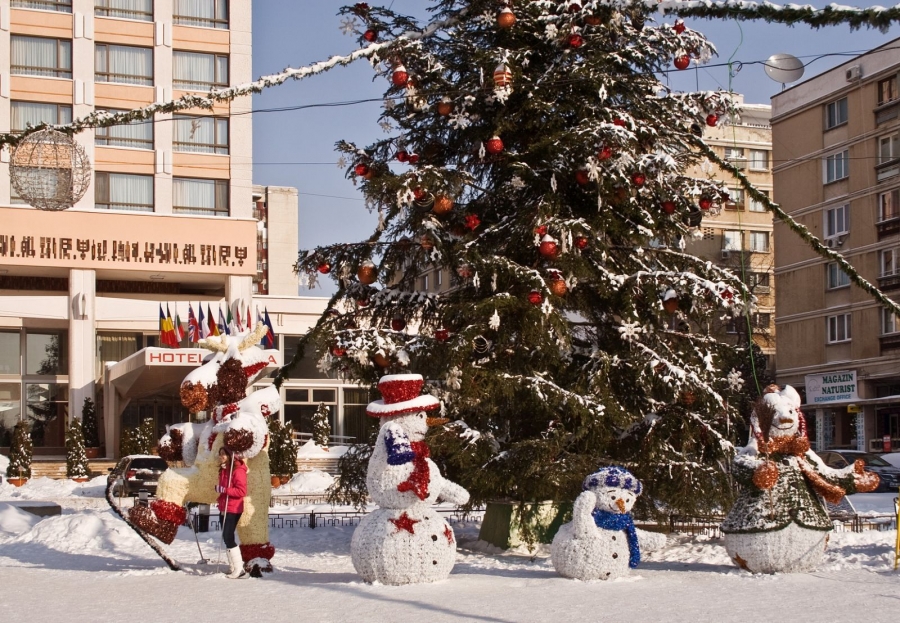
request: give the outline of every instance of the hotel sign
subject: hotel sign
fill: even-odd
[[[88,211],[51,212],[32,209],[0,208],[0,265],[129,270],[246,275],[256,275],[256,225],[253,221],[222,218],[201,218],[163,215],[125,214]]]
[[[805,376],[807,403],[812,405],[853,402],[858,400],[856,370],[840,371]]]
[[[144,350],[144,364],[149,367],[168,366],[186,366],[195,367],[201,365],[205,357],[211,354],[211,351],[201,348],[172,349],[155,347],[149,347]],[[281,367],[282,359],[279,350],[275,349],[263,350],[268,359],[267,367]]]

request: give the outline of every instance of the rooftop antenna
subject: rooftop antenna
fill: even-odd
[[[765,61],[764,66],[765,73],[773,80],[782,84],[782,91],[786,88],[786,84],[799,80],[802,76],[804,72],[804,65],[798,58],[790,54],[782,53],[772,55]]]

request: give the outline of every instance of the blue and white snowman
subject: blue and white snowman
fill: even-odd
[[[653,551],[665,545],[665,536],[638,530],[629,511],[642,491],[642,485],[631,473],[620,467],[605,467],[588,476],[583,483],[583,490],[574,503],[572,521],[561,526],[551,545],[551,561],[557,572],[563,576],[584,581],[614,579],[628,574],[629,570],[639,565],[642,551]]]

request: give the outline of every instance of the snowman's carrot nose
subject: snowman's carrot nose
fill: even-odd
[[[431,417],[426,418],[426,423],[428,427],[434,426],[438,426],[447,423],[449,420],[449,418]]]
[[[615,500],[616,505],[619,509],[621,513],[625,513],[625,501],[622,499],[619,499]]]

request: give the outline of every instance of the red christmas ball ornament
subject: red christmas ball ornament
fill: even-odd
[[[668,214],[673,214],[676,209],[676,204],[672,201],[668,200],[662,202],[661,206],[664,212]]]
[[[681,19],[677,19],[674,25],[674,31],[678,34],[682,34],[686,29],[686,27],[683,20]]]
[[[582,250],[588,247],[589,243],[589,239],[584,236],[576,236],[573,241],[576,248]]]
[[[370,42],[374,42],[377,38],[377,33],[374,29],[369,29],[364,32],[363,37],[366,41]]]
[[[401,88],[407,86],[409,79],[409,75],[404,66],[399,64],[394,70],[391,76],[391,80],[394,86],[401,87]]]
[[[687,69],[690,65],[690,58],[687,54],[683,54],[678,56],[674,60],[674,65],[678,70],[682,70]]]
[[[416,201],[421,201],[427,194],[425,190],[420,187],[413,188],[413,196]]]
[[[641,173],[634,173],[632,176],[632,180],[635,185],[640,186],[644,184],[646,180],[646,176]]]
[[[540,291],[536,290],[532,290],[527,296],[528,301],[533,305],[537,306],[543,304],[543,296]]]
[[[559,250],[557,241],[548,235],[545,235],[542,240],[539,246],[539,253],[546,258],[554,258],[558,256]]]
[[[626,127],[626,121],[623,119],[618,117],[613,120],[613,124],[620,127]]]
[[[481,222],[479,217],[475,214],[467,214],[465,217],[465,227],[470,230],[475,230],[479,226]]]
[[[499,136],[495,136],[484,143],[486,151],[490,154],[495,155],[502,153],[504,149],[504,145],[502,141]]]
[[[715,127],[717,124],[718,120],[718,116],[714,113],[710,114],[706,117],[706,124],[711,127]]]
[[[318,272],[322,274],[326,274],[330,273],[331,269],[330,263],[326,262],[321,262],[317,267]]]
[[[496,19],[497,23],[500,28],[507,29],[511,28],[516,22],[516,17],[513,12],[509,7],[505,7],[498,15]]]
[[[454,108],[452,102],[440,102],[437,106],[437,111],[439,115],[444,116],[449,116],[452,112]]]
[[[578,184],[582,186],[587,185],[590,181],[589,176],[587,171],[582,169],[578,169],[575,174],[575,179]]]
[[[357,272],[358,281],[366,285],[370,285],[377,280],[377,269],[372,261],[366,260],[359,268]]]
[[[346,350],[341,347],[337,345],[333,345],[330,350],[331,354],[335,357],[342,357],[346,354]]]
[[[413,153],[408,155],[408,163],[411,164],[415,164],[419,161],[420,157],[418,154]]]
[[[573,48],[580,48],[584,44],[584,40],[582,36],[577,33],[573,33],[568,36],[567,41],[568,45]]]
[[[358,176],[367,176],[370,172],[370,168],[367,164],[363,163],[357,163],[354,168],[354,173]]]
[[[443,328],[436,329],[434,335],[435,339],[439,342],[446,342],[449,338],[449,333],[448,329],[441,327]]]
[[[406,326],[406,321],[400,316],[392,318],[390,325],[392,330],[397,331],[402,331]]]
[[[607,160],[612,157],[613,151],[610,147],[604,146],[598,151],[597,157],[599,161],[603,161]]]
[[[399,150],[396,154],[396,158],[398,162],[404,163],[408,162],[409,158],[409,153],[405,150]]]
[[[712,200],[707,197],[703,197],[698,201],[699,207],[703,210],[709,210],[712,206]]]

